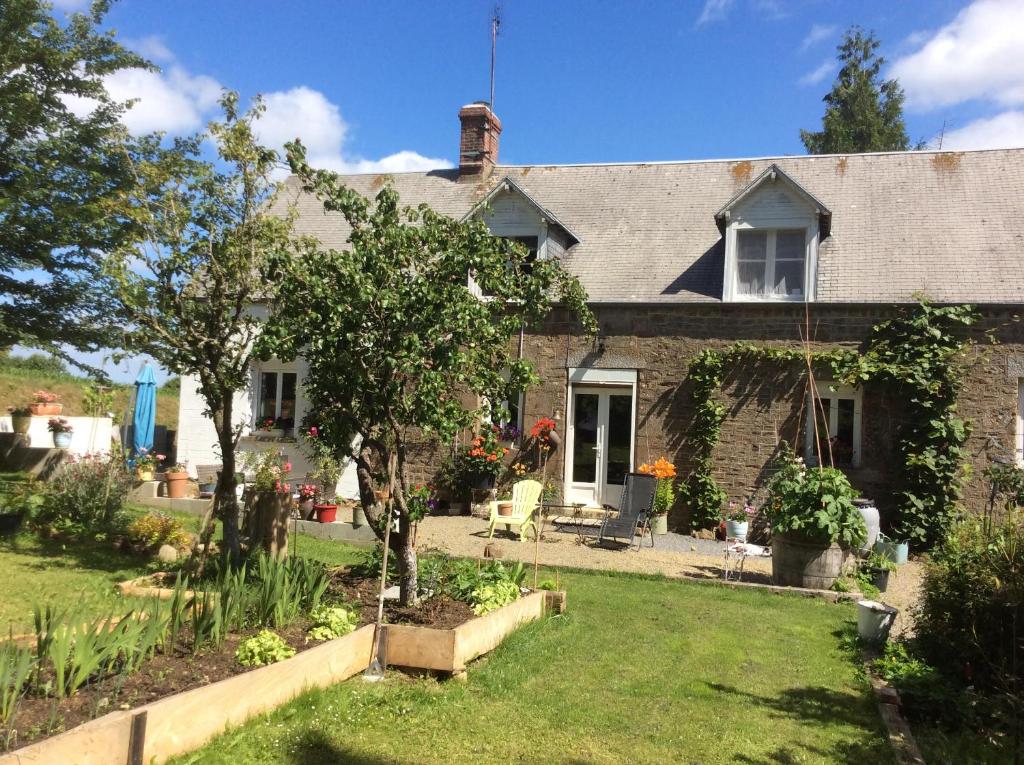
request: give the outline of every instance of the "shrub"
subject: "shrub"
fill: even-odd
[[[955,668],[957,674],[983,688],[996,689],[1024,673],[1024,649],[1013,635],[1024,631],[1022,604],[1024,600],[1024,515],[1016,511],[989,531],[980,520],[968,519],[954,526],[928,566],[923,580],[917,623],[918,644],[925,658],[936,667]]]
[[[236,659],[243,666],[254,667],[268,665],[289,658],[295,654],[295,650],[286,644],[280,636],[269,630],[264,629],[255,636],[242,640],[236,652]]]
[[[310,615],[313,624],[307,633],[309,640],[329,640],[348,634],[355,630],[358,624],[358,613],[343,606],[334,606],[320,605],[312,610]]]
[[[126,526],[125,533],[131,543],[150,549],[158,548],[166,544],[178,548],[186,548],[192,539],[181,522],[163,513],[154,511],[134,519]]]
[[[771,481],[766,512],[770,521],[773,534],[785,534],[828,544],[837,543],[846,548],[859,546],[866,538],[866,528],[863,518],[853,501],[858,496],[844,474],[836,468],[807,468],[799,458],[794,458],[791,453],[783,457],[782,466]]]
[[[122,461],[108,454],[93,454],[76,459],[70,458],[45,486],[42,503],[31,520],[36,527],[74,536],[107,534],[121,527],[124,519],[124,506],[132,481]]]

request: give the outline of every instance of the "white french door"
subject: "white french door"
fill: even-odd
[[[571,385],[570,389],[566,454],[565,500],[569,502],[581,502],[594,506],[619,504],[625,474],[632,470],[634,453],[634,400],[632,387]]]

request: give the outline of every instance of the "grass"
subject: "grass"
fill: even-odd
[[[849,641],[855,613],[851,607],[649,577],[577,572],[561,577],[569,596],[569,613],[519,629],[487,659],[472,667],[467,685],[390,673],[387,682],[370,686],[357,679],[305,695],[268,716],[225,734],[203,749],[178,759],[176,763],[275,763],[301,765],[324,762],[382,763],[523,762],[588,763],[685,762],[689,763],[892,762],[875,708]],[[5,583],[5,597],[0,600],[0,621],[25,621],[34,601],[63,605],[79,604],[100,611],[117,602],[113,584],[153,569],[150,563],[102,547],[44,542],[25,534],[0,542],[0,576]],[[296,552],[336,565],[352,563],[363,553],[358,547],[300,536]],[[198,518],[176,513],[194,531]]]
[[[12,630],[15,634],[32,631],[32,604],[51,605],[57,608],[80,607],[89,615],[101,614],[113,607],[126,604],[114,588],[117,583],[156,569],[143,559],[105,547],[87,544],[67,544],[41,539],[30,533],[24,532],[12,537],[0,538],[0,579],[3,583],[3,596],[0,600],[0,628],[5,634]]]
[[[68,374],[57,374],[36,370],[0,367],[0,402],[5,406],[23,405],[31,402],[33,391],[44,389],[57,394],[64,406],[62,416],[83,416],[87,414],[83,404],[85,394],[90,383],[88,379]],[[172,429],[177,428],[179,396],[178,390],[158,389],[157,394],[157,408],[156,423]],[[112,409],[118,422],[124,418],[132,391],[131,386],[119,384],[112,387],[113,401]]]
[[[41,539],[29,532],[22,532],[13,537],[0,537],[0,582],[4,583],[0,606],[0,632],[6,634],[12,630],[15,634],[31,631],[33,604],[50,604],[59,609],[75,606],[83,609],[86,615],[98,615],[117,605],[128,606],[114,588],[117,583],[159,570],[161,564],[102,545],[83,543],[67,544]],[[334,565],[345,565],[355,562],[360,554],[360,549],[302,535],[297,544],[298,553]],[[200,517],[187,513],[172,512],[167,513],[181,520],[187,531],[199,532]],[[148,512],[150,508],[134,507],[130,511],[140,513]]]
[[[579,763],[727,763],[892,762],[892,757],[866,683],[849,642],[855,611],[823,602],[634,576],[573,573],[562,579],[569,592],[569,614],[527,626],[510,636],[490,657],[471,669],[468,684],[409,678],[394,672],[384,684],[367,685],[358,679],[304,695],[266,717],[224,734],[205,748],[174,761],[180,765],[246,762],[303,765],[326,762],[377,763],[528,762]]]

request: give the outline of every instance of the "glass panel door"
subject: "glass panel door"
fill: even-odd
[[[577,393],[574,398],[573,417],[574,438],[573,443],[572,482],[580,484],[595,484],[597,474],[599,395],[587,393]]]
[[[633,449],[633,391],[619,387],[588,387],[574,386],[571,396],[569,446],[567,460],[565,498],[567,502],[583,502],[591,506],[619,503],[624,476],[632,469]]]

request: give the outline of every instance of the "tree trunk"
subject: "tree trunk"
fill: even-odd
[[[236,457],[234,431],[232,423],[233,401],[229,395],[224,401],[218,417],[215,412],[214,421],[216,426],[222,461],[222,468],[218,481],[216,493],[216,503],[219,518],[223,525],[224,546],[232,563],[239,561],[239,536],[238,521],[239,511],[237,498]]]
[[[400,520],[401,532],[398,536],[398,546],[397,553],[399,566],[400,588],[400,603],[404,606],[416,605],[418,598],[418,567],[417,552],[413,543],[413,536],[410,522],[407,516],[403,515]]]

